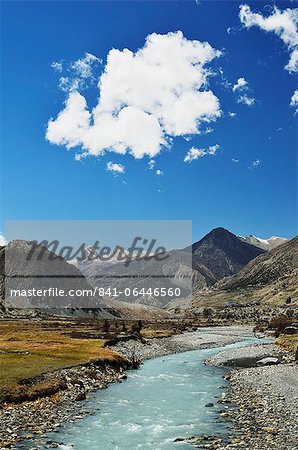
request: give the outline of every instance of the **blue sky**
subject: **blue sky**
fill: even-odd
[[[297,85],[296,73],[285,69],[294,47],[288,44],[276,33],[242,23],[239,17],[239,3],[235,1],[219,2],[124,2],[3,2],[2,7],[2,168],[3,197],[0,230],[6,220],[43,219],[192,219],[194,239],[198,239],[215,227],[222,226],[237,234],[265,236],[278,235],[292,237],[297,233],[297,127],[294,107],[289,104]],[[188,42],[208,42],[213,49],[222,52],[205,66],[211,71],[205,87],[219,100],[221,116],[209,123],[202,122],[200,130],[213,129],[210,133],[187,133],[176,136],[166,132],[167,146],[161,146],[154,156],[146,154],[138,159],[131,152],[107,151],[92,157],[93,147],[88,148],[89,156],[75,161],[75,154],[82,154],[80,145],[67,150],[64,145],[56,145],[53,141],[70,140],[70,135],[62,136],[59,127],[54,129],[50,141],[46,139],[47,125],[50,118],[56,121],[58,113],[63,110],[65,101],[73,92],[58,89],[59,79],[63,76],[73,81],[74,71],[68,70],[75,61],[82,61],[86,52],[103,60],[92,65],[92,77],[85,77],[76,92],[85,98],[89,111],[98,104],[99,94],[97,83],[106,66],[106,58],[111,49],[138,51],[144,47],[146,37],[153,33],[166,36],[180,30]],[[248,2],[252,12],[267,16],[275,13],[265,2]],[[295,8],[293,2],[277,2],[276,6],[282,11]],[[124,173],[109,171],[107,163],[117,164]],[[183,161],[192,147],[196,159]],[[62,63],[62,72],[51,67],[52,62]],[[120,73],[113,66],[112,83]],[[243,97],[254,100],[252,105],[243,104]],[[245,87],[236,87],[240,78],[245,79]],[[149,170],[148,163],[152,158],[155,162],[154,168]],[[209,152],[217,144],[215,155]],[[237,114],[230,118],[229,112]]]

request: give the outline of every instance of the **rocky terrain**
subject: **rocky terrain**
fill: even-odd
[[[91,306],[98,317],[122,316],[135,318],[138,313],[141,319],[145,312],[145,308],[130,308],[129,303],[136,305],[144,305],[152,308],[151,317],[155,317],[157,308],[167,308],[165,315],[175,315],[177,307],[181,311],[191,308],[196,310],[206,304],[210,306],[223,305],[230,299],[242,303],[248,302],[252,306],[264,296],[274,303],[278,303],[277,297],[281,293],[281,302],[286,297],[295,296],[294,268],[297,264],[297,245],[293,239],[267,253],[257,238],[241,238],[222,228],[216,228],[190,247],[169,252],[170,258],[158,263],[153,259],[146,261],[132,261],[127,269],[123,263],[114,262],[106,264],[98,258],[69,264],[60,256],[49,262],[47,257],[56,255],[43,248],[44,255],[41,260],[37,260],[37,254],[29,261],[25,259],[32,246],[27,241],[14,241],[0,248],[0,286],[2,299],[4,294],[4,261],[6,253],[10,263],[6,265],[6,280],[14,287],[26,289],[33,287],[68,287],[84,289],[91,289],[95,287],[112,287],[122,291],[127,287],[140,289],[149,287],[153,290],[156,287],[165,289],[179,287],[181,291],[180,298],[165,296],[144,295],[114,298],[110,297],[85,298],[54,298],[38,300],[30,298],[25,299],[26,307],[40,307],[38,301],[46,302],[48,312],[52,314],[50,306],[55,307],[81,309],[82,314],[87,315],[87,309]],[[275,246],[285,240],[282,238],[270,239],[270,245]],[[195,294],[195,300],[191,305],[190,294],[191,283]],[[29,278],[32,272],[40,278]],[[17,299],[12,299],[14,305]],[[45,273],[49,278],[44,278]],[[56,274],[60,277],[55,279]]]
[[[218,283],[216,287],[228,291],[245,288],[266,286],[270,283],[282,280],[286,282],[288,277],[291,277],[293,282],[298,273],[298,236],[273,250],[260,256],[256,259],[248,264],[243,270],[233,277],[225,279]]]
[[[0,448],[14,448],[14,443],[24,439],[28,439],[36,444],[36,449],[45,442],[44,433],[57,430],[66,422],[78,420],[87,414],[92,414],[92,410],[87,408],[83,400],[94,390],[105,388],[112,382],[118,382],[126,378],[124,371],[127,365],[123,359],[123,363],[111,364],[101,364],[91,363],[69,368],[54,371],[43,375],[41,381],[63,381],[63,386],[54,394],[32,401],[26,401],[16,405],[5,405],[0,411]],[[251,328],[232,327],[229,329],[224,327],[218,330],[202,329],[202,333],[186,333],[165,338],[138,341],[130,340],[110,347],[130,359],[136,356],[139,361],[169,354],[204,348],[222,346],[239,341],[246,335],[252,332]]]
[[[92,310],[91,317],[106,318],[118,317],[117,312],[104,304],[102,299],[98,294],[93,295],[94,290],[79,270],[71,264],[67,263],[65,259],[57,256],[42,246],[36,246],[31,257],[32,245],[29,241],[15,240],[0,248],[0,315],[24,315],[33,316],[47,314],[61,314],[73,316],[88,315],[88,308]],[[29,290],[33,288],[38,289],[63,289],[66,295],[62,296],[56,295],[56,291],[51,295],[45,297],[29,296],[18,297],[9,295],[10,289]],[[84,290],[91,293],[83,297],[70,296],[67,291],[71,290]],[[6,289],[5,303],[4,301],[5,289]]]
[[[249,263],[237,274],[231,277],[222,279],[210,289],[203,291],[195,291],[191,308],[192,311],[202,311],[204,307],[210,307],[221,311],[221,316],[231,320],[238,320],[247,318],[253,320],[270,319],[271,314],[294,314],[298,304],[298,237],[293,239],[268,252],[261,255]]]
[[[219,347],[234,343],[242,340],[245,335],[253,333],[251,327],[240,327],[242,328],[237,327],[217,327],[214,331],[209,328],[202,328],[197,332],[190,332],[166,338],[152,339],[146,341],[142,343],[138,341],[132,340],[118,343],[111,348],[131,360],[131,356],[134,352],[140,361],[156,357],[193,350],[215,347]]]
[[[271,448],[278,450],[292,450],[297,449],[298,435],[298,366],[294,359],[294,355],[273,344],[254,345],[226,350],[207,360],[205,364],[220,365],[237,368],[224,376],[230,383],[229,389],[224,391],[217,402],[223,406],[219,413],[219,421],[229,422],[233,425],[231,431],[226,435],[194,436],[190,438],[178,440],[191,442],[195,448],[216,450],[230,450],[234,449],[247,450],[267,450]],[[268,356],[276,362],[272,365],[259,366],[261,361]]]
[[[10,405],[6,406],[0,410],[0,449],[13,448],[15,442],[25,440],[29,440],[38,447],[46,442],[42,435],[51,431],[58,431],[60,427],[67,422],[73,422],[92,412],[82,401],[85,400],[89,393],[95,390],[107,388],[109,383],[117,382],[121,382],[126,376],[124,372],[125,365],[120,365],[116,366],[107,364],[100,366],[91,363],[91,364],[59,370],[42,376],[45,381],[62,380],[65,385],[56,394],[48,396],[32,401],[28,401],[15,405]]]
[[[231,384],[231,393],[223,399],[223,403],[231,402],[237,405],[236,409],[231,412],[235,436],[230,444],[213,448],[229,449],[233,448],[257,450],[264,450],[271,448],[282,450],[297,449],[298,435],[298,375],[298,368],[296,363],[287,363],[278,365],[246,369],[234,372],[229,377]]]
[[[230,382],[230,389],[225,389],[218,401],[223,407],[219,411],[219,421],[231,421],[233,428],[227,435],[197,436],[180,438],[175,441],[188,441],[198,448],[226,450],[236,448],[254,450],[267,450],[269,445],[279,450],[295,449],[297,434],[297,373],[298,367],[290,353],[272,344],[263,344],[225,350],[205,362],[209,364],[248,368],[234,370],[225,376]],[[26,448],[26,444],[22,444],[22,439],[29,439],[37,449],[45,444],[50,448],[59,446],[59,439],[57,434],[57,441],[51,441],[43,434],[49,431],[57,431],[66,422],[72,422],[93,413],[91,403],[87,407],[84,401],[93,390],[105,388],[112,382],[121,382],[125,377],[125,364],[89,364],[59,370],[43,375],[44,380],[63,379],[64,385],[55,393],[45,398],[24,402],[18,405],[6,405],[0,411],[0,448],[14,448],[15,441],[20,441],[20,448]],[[111,348],[131,360],[136,357],[139,361],[159,356],[196,349],[222,346],[239,341],[248,336],[252,336],[252,327],[228,327],[202,328],[197,332],[189,332],[165,338],[155,339],[129,340],[112,345]],[[257,367],[257,361],[269,356],[277,358],[279,364],[272,366]]]
[[[202,239],[192,245],[193,265],[193,269],[203,274],[207,273],[209,277],[205,276],[208,285],[212,284],[224,277],[232,275],[238,272],[249,262],[265,251],[248,243],[244,242],[235,235],[224,228],[216,228],[209,233]]]
[[[145,263],[145,261],[132,261],[128,269],[121,263],[105,264],[98,258],[88,261],[79,261],[75,263],[92,286],[110,286],[113,275],[113,286],[123,291],[128,284],[127,278],[123,280],[118,275],[135,277],[129,281],[129,286],[140,289],[150,287],[154,289],[155,287],[172,288],[177,286],[181,288],[181,298],[185,298],[189,295],[191,283],[194,289],[201,289],[211,286],[223,277],[233,275],[243,268],[248,262],[264,252],[264,250],[242,240],[224,228],[215,228],[202,239],[191,246],[181,250],[168,251],[169,258],[162,262],[158,263],[153,258]],[[139,303],[156,307],[163,307],[174,298],[167,296],[160,297],[149,296],[124,298],[124,302]]]
[[[257,366],[258,361],[268,357],[276,359],[280,362],[286,362],[288,354],[279,347],[273,344],[264,344],[260,345],[258,344],[234,349],[221,352],[213,357],[206,360],[205,363],[208,365],[224,366],[233,367],[250,367]]]

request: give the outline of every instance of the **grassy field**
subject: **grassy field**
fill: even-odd
[[[37,322],[29,321],[0,321],[0,393],[16,392],[25,388],[20,389],[20,382],[30,379],[55,370],[95,361],[101,361],[113,363],[122,361],[121,356],[109,349],[104,347],[106,340],[96,336],[96,325],[78,324],[71,322],[60,323],[48,321]],[[41,383],[39,388],[43,390],[48,388]]]
[[[4,320],[0,321],[0,401],[19,401],[49,394],[63,389],[65,382],[58,379],[54,381],[37,380],[40,375],[60,369],[88,363],[94,361],[103,363],[120,364],[124,362],[124,358],[105,346],[108,342],[126,338],[132,335],[148,339],[167,337],[181,332],[186,326],[181,322],[166,321],[158,322],[147,322],[140,325],[140,321],[131,321],[61,320]]]

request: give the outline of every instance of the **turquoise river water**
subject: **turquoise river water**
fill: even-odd
[[[223,377],[225,369],[204,365],[204,360],[220,351],[259,342],[254,338],[246,338],[240,343],[228,345],[224,347],[192,351],[161,357],[146,361],[139,370],[127,372],[128,378],[123,383],[110,385],[108,389],[98,391],[92,394],[87,403],[95,410],[94,414],[86,417],[72,424],[67,425],[58,433],[49,433],[48,438],[64,444],[58,447],[62,449],[87,450],[135,450],[139,449],[168,450],[184,450],[194,448],[191,444],[183,442],[179,443],[173,443],[174,438],[223,432],[227,431],[228,425],[218,423],[216,410],[223,409],[223,404],[217,404],[217,397],[220,397],[226,383]],[[204,407],[209,402],[214,403],[215,407]]]

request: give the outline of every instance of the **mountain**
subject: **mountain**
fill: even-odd
[[[212,285],[221,278],[232,275],[238,272],[250,261],[265,252],[264,250],[241,240],[234,234],[223,228],[216,228],[199,241],[192,245],[192,249],[193,261],[192,260],[193,269],[205,277],[207,285]]]
[[[218,308],[224,307],[232,302],[235,305],[251,307],[255,305],[258,311],[262,307],[271,307],[284,306],[295,309],[298,305],[298,237],[295,237],[274,249],[262,254],[250,262],[238,273],[231,277],[225,278],[216,283],[209,291],[195,293],[192,307],[196,310],[204,306],[210,306]]]
[[[72,265],[67,263],[65,259],[56,255],[40,245],[32,246],[31,242],[20,240],[15,240],[0,248],[0,310],[12,310],[16,313],[22,313],[34,310],[44,314],[53,313],[57,311],[65,313],[70,312],[78,316],[80,310],[86,314],[87,310],[93,309],[92,314],[100,317],[115,318],[114,310],[105,307],[100,296],[93,293],[93,288],[78,269]],[[38,296],[27,292],[35,288],[41,290],[54,289],[54,291]],[[27,290],[26,295],[19,296],[10,290]],[[59,295],[55,289],[64,289],[65,295]],[[83,291],[87,294],[83,296],[78,295],[78,291]],[[74,295],[68,291],[73,289]]]
[[[112,293],[107,304],[111,304],[110,300],[115,300],[145,305],[156,308],[165,306],[173,297],[173,292],[180,291],[180,296],[187,296],[191,291],[192,281],[191,253],[177,250],[173,250],[166,253],[164,260],[159,261],[151,255],[149,258],[131,259],[129,266],[125,266],[125,261],[120,262],[106,263],[98,258],[92,260],[84,259],[75,263],[91,285],[100,289],[104,289],[108,298],[108,292]],[[168,291],[160,295],[153,295],[154,290],[159,291],[162,289]]]
[[[298,237],[295,238],[260,256],[253,261],[252,261],[237,274],[228,279],[224,279],[217,283],[217,288],[226,290],[227,291],[234,291],[240,289],[254,287],[256,290],[263,286],[271,285],[282,280],[284,283],[284,289],[288,283],[288,281],[294,281],[298,274]]]
[[[286,238],[281,237],[273,236],[267,239],[263,239],[255,236],[253,235],[249,235],[251,236],[243,237],[239,236],[240,239],[244,242],[248,243],[264,250],[269,251],[288,241],[288,239]]]
[[[133,261],[128,269],[124,267],[124,263],[110,263],[106,264],[97,258],[91,261],[86,260],[74,262],[76,266],[80,269],[91,285],[99,287],[109,287],[113,278],[113,287],[123,292],[125,288],[129,286],[140,290],[144,288],[164,288],[169,289],[177,287],[181,288],[181,298],[188,296],[189,292],[190,280],[194,289],[202,289],[214,284],[221,278],[235,274],[251,260],[265,251],[241,240],[237,236],[222,228],[218,228],[213,230],[202,239],[191,246],[181,250],[175,250],[168,252],[169,258],[159,264],[153,258],[147,262]],[[126,302],[146,304],[155,307],[163,307],[174,298],[166,295],[158,298],[146,295],[141,297],[133,295],[129,298],[121,298]],[[130,275],[132,279],[128,280]]]

